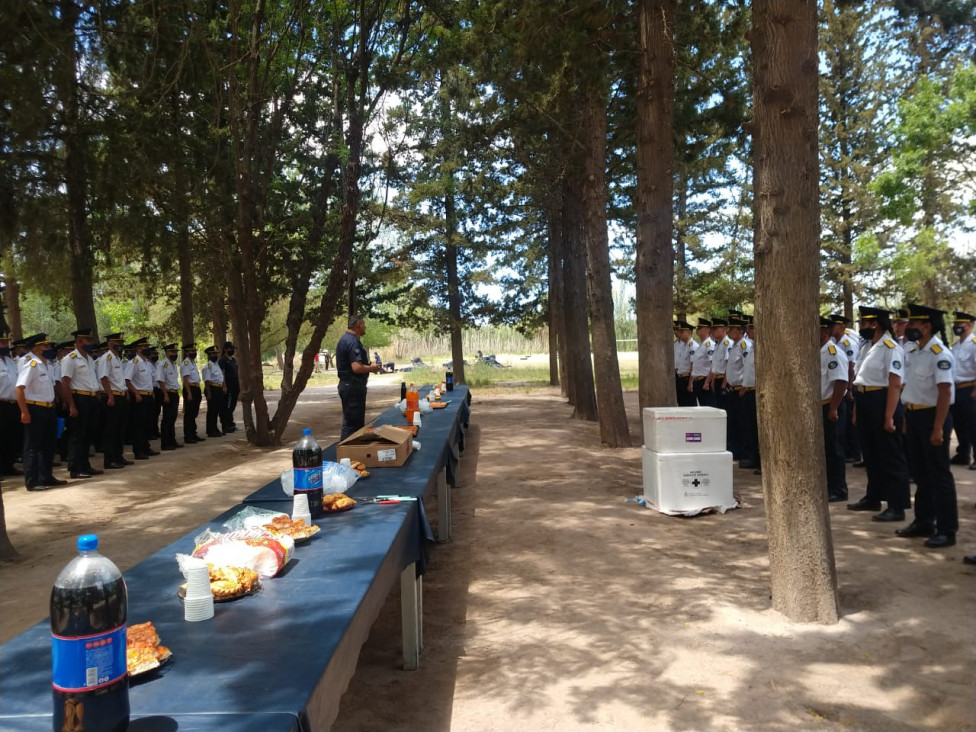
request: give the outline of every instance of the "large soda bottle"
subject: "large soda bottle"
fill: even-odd
[[[419,411],[419,392],[412,382],[407,389],[406,394],[406,403],[405,416],[408,424],[413,424],[413,415]]]
[[[98,537],[90,534],[77,538],[79,555],[66,565],[55,581],[50,599],[50,618],[52,635],[53,731],[60,732],[124,731],[128,727],[130,711],[126,662],[127,589],[121,573],[112,561],[97,552]]]
[[[322,449],[312,436],[310,428],[304,428],[302,436],[293,451],[294,483],[294,493],[307,493],[310,512],[313,519],[323,516],[322,500],[323,496],[322,473]]]
[[[454,387],[454,376],[453,371],[447,371],[445,374],[445,379],[446,387],[447,391],[453,391]]]

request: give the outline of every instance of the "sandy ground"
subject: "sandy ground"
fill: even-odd
[[[957,547],[937,552],[893,535],[893,528],[831,504],[843,620],[834,626],[791,624],[769,607],[767,546],[760,479],[749,471],[735,470],[741,510],[689,519],[667,517],[624,500],[641,492],[640,447],[611,451],[598,447],[597,426],[573,421],[570,410],[552,389],[475,392],[468,447],[463,460],[463,487],[454,491],[454,541],[435,547],[424,587],[424,655],[418,672],[400,670],[398,597],[391,595],[362,653],[356,675],[343,695],[336,730],[489,730],[976,730],[976,570],[961,563],[963,554],[976,552],[976,472],[955,468],[962,526]],[[253,491],[289,464],[289,450],[251,449],[240,437],[226,436],[47,493],[26,493],[21,483],[3,483],[9,533],[26,558],[18,564],[0,566],[0,641],[44,618],[52,579],[73,554],[74,537],[88,530],[99,533],[105,553],[125,569]],[[333,388],[309,389],[291,422],[290,440],[306,425],[326,444],[338,436],[339,416]],[[397,382],[371,388],[370,412],[376,414],[392,401]],[[863,494],[864,471],[848,468],[852,497]],[[636,394],[627,394],[634,443],[639,441]]]

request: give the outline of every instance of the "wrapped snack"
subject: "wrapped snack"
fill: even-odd
[[[362,475],[359,472],[351,467],[347,467],[339,463],[325,461],[322,466],[323,472],[323,488],[336,492],[343,492],[350,489]]]
[[[266,524],[282,517],[288,518],[286,513],[278,512],[252,506],[247,506],[228,520],[222,525],[229,531],[234,531],[256,529],[264,528]]]
[[[289,562],[294,550],[294,540],[285,534],[272,536],[262,530],[243,530],[220,534],[208,530],[196,538],[196,547],[192,556],[205,560],[208,564],[233,567],[246,567],[255,571],[262,578],[273,577]]]

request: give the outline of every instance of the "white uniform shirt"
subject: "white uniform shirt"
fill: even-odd
[[[223,373],[216,361],[211,361],[208,359],[201,372],[201,377],[203,381],[211,383],[213,385],[222,386],[224,381]]]
[[[740,340],[736,342],[728,348],[727,352],[726,381],[729,386],[741,386],[744,368],[743,361],[744,356],[749,347],[744,335]]]
[[[838,344],[843,351],[848,362],[856,365],[859,355],[862,345],[859,336],[855,336],[845,330],[845,334],[840,339]]]
[[[97,378],[95,361],[86,352],[75,349],[61,360],[60,364],[62,376],[71,378],[71,391],[85,391],[95,393],[101,391]]]
[[[97,373],[99,380],[104,377],[108,378],[110,389],[117,394],[126,390],[125,382],[126,378],[124,365],[120,356],[110,351],[107,351],[96,361]]]
[[[123,375],[126,381],[131,380],[133,368],[132,360],[124,357],[122,359]]]
[[[674,348],[675,370],[678,375],[682,374],[687,375],[691,373],[692,361],[695,352],[697,348],[697,344],[693,339],[689,339],[687,344],[679,339],[674,342]]]
[[[833,399],[834,382],[841,381],[847,386],[849,372],[847,355],[831,340],[830,340],[820,349],[821,361],[820,375],[821,379],[821,399],[825,401]]]
[[[180,389],[181,385],[179,371],[179,367],[175,361],[171,361],[168,357],[158,363],[158,380],[164,383],[167,390],[171,391]]]
[[[181,362],[180,373],[181,383],[184,376],[189,377],[190,384],[199,384],[200,380],[200,374],[195,361],[187,357],[184,357]]]
[[[903,350],[896,342],[890,334],[886,332],[881,339],[872,345],[866,345],[863,353],[859,354],[859,359],[856,365],[856,374],[854,382],[856,386],[888,387],[889,374],[896,374],[903,383],[905,374],[905,359]]]
[[[712,359],[715,348],[715,341],[710,337],[706,337],[699,345],[692,356],[691,363],[692,364],[691,375],[694,378],[706,377],[711,369],[712,363]]]
[[[954,402],[955,392],[953,370],[953,355],[936,335],[922,348],[918,348],[913,354],[907,366],[904,379],[905,385],[902,395],[903,403],[931,407],[936,406],[938,394],[938,384],[946,383],[950,384],[950,404]]]
[[[712,372],[717,376],[726,374],[728,355],[728,350],[733,344],[731,338],[725,336],[721,341],[717,342],[712,358]]]
[[[153,371],[151,362],[146,358],[140,355],[136,355],[131,362],[131,374],[128,378],[135,390],[145,395],[145,392],[151,392],[153,388]]]
[[[952,346],[952,354],[954,358],[954,379],[956,383],[964,383],[976,381],[976,333],[970,333],[969,335]]]
[[[60,383],[62,379],[62,373],[60,364],[56,359],[47,363],[48,370],[52,378],[55,383]]]
[[[15,399],[15,388],[19,372],[19,367],[16,360],[8,356],[6,357],[0,357],[0,400],[11,400]]]
[[[743,351],[742,358],[743,369],[741,386],[749,388],[756,388],[755,355],[755,343],[745,335],[738,344],[739,348]]]
[[[25,357],[22,368],[20,369],[16,383],[16,387],[25,386],[25,398],[29,401],[35,401],[49,403],[53,403],[55,398],[54,380],[48,365],[42,357],[31,354],[30,357]]]

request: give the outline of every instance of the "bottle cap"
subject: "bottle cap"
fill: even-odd
[[[311,429],[309,428],[304,428],[302,434],[305,435],[311,435]]]
[[[97,549],[98,545],[98,539],[97,535],[91,534],[87,534],[78,537],[77,544],[77,549],[80,551],[92,551]]]

